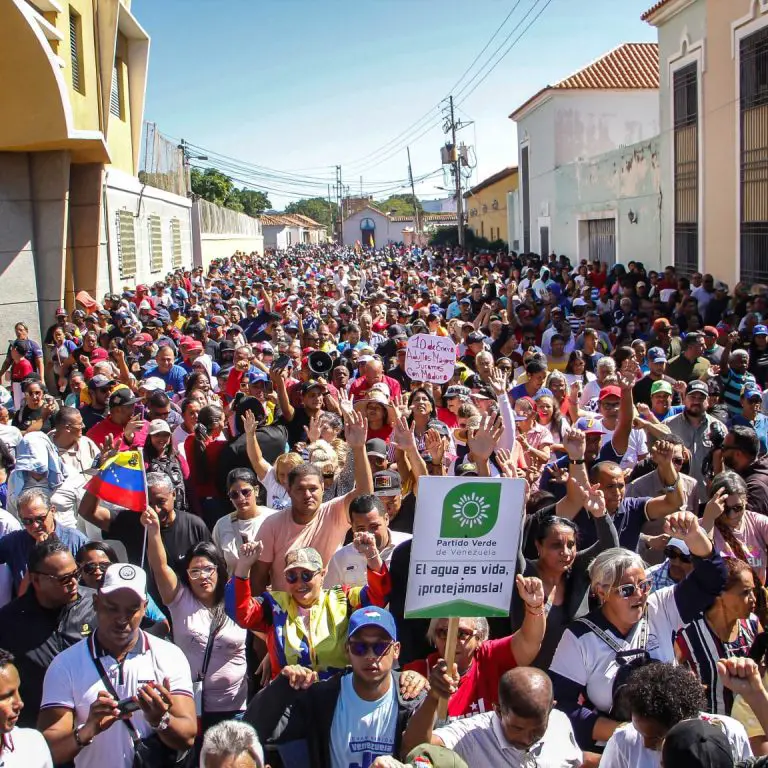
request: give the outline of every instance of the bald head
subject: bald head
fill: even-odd
[[[365,364],[364,373],[365,377],[369,384],[380,383],[383,379],[383,366],[381,361],[373,359],[369,361]]]
[[[543,719],[548,717],[553,705],[553,691],[551,681],[545,672],[533,667],[518,667],[503,674],[499,682],[499,705],[502,712],[513,713],[519,717],[529,719]]]

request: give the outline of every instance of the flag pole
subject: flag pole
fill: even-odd
[[[144,457],[143,451],[143,447],[137,448],[140,458],[140,462],[143,478],[143,482],[146,504],[148,507],[148,490]],[[141,569],[144,570],[148,539],[148,529],[144,525],[144,534],[141,558]]]

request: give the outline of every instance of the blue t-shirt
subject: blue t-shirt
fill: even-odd
[[[163,374],[158,371],[156,366],[148,369],[143,373],[143,378],[156,377],[162,379],[166,385],[166,391],[171,391],[178,393],[184,390],[184,380],[187,374],[184,368],[174,363],[166,374]]]
[[[768,416],[759,412],[755,422],[753,423],[740,414],[733,416],[731,423],[734,426],[740,425],[752,428],[756,433],[760,443],[759,454],[761,456],[768,454]]]
[[[645,505],[652,497],[638,497],[636,498],[624,498],[612,519],[619,538],[619,545],[632,551],[637,551],[642,526],[646,522]],[[579,549],[584,549],[593,545],[598,540],[594,522],[588,512],[582,508],[573,520],[579,530]]]

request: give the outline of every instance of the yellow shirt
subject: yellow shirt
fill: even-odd
[[[745,701],[741,695],[737,695],[735,699],[731,715],[743,725],[750,739],[763,736],[765,735],[764,731],[753,711],[749,704]],[[768,675],[763,677],[763,684],[768,686]]]
[[[556,358],[548,354],[547,358],[549,371],[554,371],[565,372],[567,366],[568,360],[567,354],[559,358]]]

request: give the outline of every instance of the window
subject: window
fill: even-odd
[[[110,100],[110,113],[122,120],[123,118],[123,106],[124,102],[122,74],[123,75],[122,61],[116,58],[113,67]]]
[[[81,17],[75,10],[70,7],[69,11],[70,43],[70,53],[72,76],[72,85],[74,90],[82,94],[85,94],[82,66],[82,22]]]
[[[698,121],[698,66],[695,62],[675,72],[673,77],[674,163],[675,215],[674,236],[674,265],[680,274],[689,275],[698,270],[699,252],[699,172]]]
[[[740,47],[740,175],[741,193],[740,232],[741,247],[740,264],[741,280],[751,282],[768,282],[768,28],[764,28],[741,40]]]
[[[616,257],[615,219],[611,218],[587,220],[588,252],[588,260],[604,262],[611,266],[615,263]]]
[[[136,277],[136,252],[135,219],[131,211],[123,209],[117,211],[116,215],[117,219],[117,241],[119,272],[121,278]]]
[[[150,271],[154,273],[162,270],[163,264],[162,239],[161,218],[157,215],[150,215],[148,220],[149,234],[150,266]]]
[[[522,147],[521,156],[522,199],[523,229],[523,248],[524,252],[530,252],[530,241],[531,229],[530,212],[529,189],[530,178],[529,177],[529,147]]]
[[[171,223],[172,262],[172,267],[175,268],[182,266],[182,254],[181,231],[179,218],[172,218]]]

